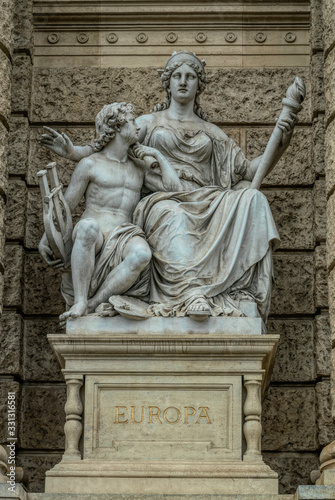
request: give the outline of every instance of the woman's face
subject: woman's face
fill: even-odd
[[[198,77],[195,71],[189,66],[184,62],[180,67],[176,68],[172,74],[170,80],[170,86],[171,96],[175,101],[180,102],[185,102],[194,101],[197,92],[198,86]]]

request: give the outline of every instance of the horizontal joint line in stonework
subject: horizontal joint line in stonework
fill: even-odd
[[[324,49],[322,48],[312,48],[312,55],[319,53],[323,53],[324,51]]]
[[[95,122],[57,121],[46,121],[44,122],[31,122],[30,124],[31,128],[40,128],[44,126],[53,127],[75,128],[77,127],[82,128],[86,128],[95,127]],[[275,121],[267,122],[238,122],[212,121],[213,124],[219,127],[227,127],[246,128],[250,127],[269,128],[273,128],[275,125]],[[310,128],[313,124],[309,121],[305,123],[299,123],[295,126],[298,128]]]
[[[22,380],[21,386],[24,387],[35,387],[39,388],[39,387],[43,386],[43,388],[50,387],[50,388],[55,387],[66,387],[66,385],[65,381],[54,382],[48,381],[30,381]]]
[[[266,451],[262,450],[262,454],[264,455],[271,454],[280,454],[283,458],[288,457],[286,458],[290,458],[293,456],[300,458],[316,457],[315,456],[315,455],[319,456],[319,451],[293,451],[286,451],[274,450]]]
[[[278,321],[287,320],[293,320],[291,321],[297,320],[301,321],[306,320],[314,320],[316,315],[317,314],[309,314],[303,313],[301,314],[285,314],[287,315],[281,314],[273,314],[269,315],[268,320],[269,321],[273,321],[274,320]]]
[[[265,184],[261,186],[261,191],[265,191],[282,190],[284,189],[288,191],[296,191],[297,189],[302,190],[312,190],[314,186],[314,183],[307,185],[300,185],[298,184],[293,186],[291,185],[283,185]]]
[[[315,381],[307,381],[291,382],[287,381],[283,382],[279,382],[271,381],[270,383],[270,387],[283,388],[287,387],[291,389],[297,387],[305,387],[315,388],[315,386],[317,382]]]
[[[62,456],[64,449],[37,449],[21,448],[19,447],[15,450],[17,451],[16,455],[18,456],[33,455],[43,455],[44,458],[46,454],[47,455],[49,456],[52,455],[57,455]]]

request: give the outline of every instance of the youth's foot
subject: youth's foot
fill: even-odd
[[[73,305],[68,311],[59,316],[60,324],[62,326],[64,326],[69,318],[75,319],[82,316],[87,314],[87,301],[82,301],[84,302],[79,302]]]
[[[208,303],[205,299],[204,297],[200,297],[196,299],[188,306],[186,313],[191,319],[198,321],[202,321],[208,318],[209,315],[211,315],[211,309]]]

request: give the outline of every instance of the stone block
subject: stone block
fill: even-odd
[[[30,453],[21,453],[19,452],[17,456],[17,465],[24,468],[25,474],[27,478],[28,482],[27,488],[28,492],[44,493],[45,477],[45,473],[61,461],[62,455],[60,454],[50,452],[29,454]]]
[[[315,248],[315,303],[316,307],[324,308],[328,308],[328,283],[326,259],[326,245],[322,244]]]
[[[331,370],[331,332],[330,327],[329,316],[328,311],[322,311],[321,314],[315,317],[315,340],[316,362],[316,374],[318,377],[323,376],[323,377],[330,376]]]
[[[335,88],[334,84],[335,64],[335,50],[332,50],[328,55],[324,63],[324,79],[325,99],[326,121],[330,120],[333,116],[335,111]]]
[[[335,120],[329,124],[326,130],[325,139],[325,165],[326,183],[326,187],[327,195],[328,197],[330,193],[335,187]]]
[[[43,221],[42,199],[41,194],[39,189],[31,189],[28,193],[27,209],[26,214],[25,239],[25,247],[33,249],[37,249],[44,230]],[[81,201],[72,214],[73,223],[76,224],[84,210],[85,204],[85,198],[83,197]]]
[[[14,30],[14,47],[16,50],[20,50],[24,49],[32,52],[33,48],[33,17],[32,0],[15,0],[15,7]]]
[[[0,331],[0,343],[1,347],[0,354],[0,374],[21,375],[21,365],[22,325],[22,319],[20,315],[14,312],[5,311],[2,317],[2,327]]]
[[[0,106],[0,114],[8,124],[11,111],[11,82],[12,66],[10,61],[3,51],[0,49],[0,79],[1,83]]]
[[[7,185],[8,179],[7,180],[8,174],[8,163],[7,159],[9,147],[8,144],[9,135],[7,129],[0,120],[0,195],[6,192]]]
[[[5,238],[6,234],[5,223],[5,212],[6,208],[4,199],[0,195],[0,264],[4,269],[5,259]]]
[[[323,25],[323,33],[324,49],[327,53],[334,42],[335,38],[335,6],[333,0],[322,0]]]
[[[328,290],[329,294],[328,298],[329,304],[329,312],[330,322],[332,333],[332,342],[334,342],[335,340],[335,268],[329,273],[328,278]]]
[[[315,181],[313,197],[314,201],[314,230],[315,238],[317,242],[326,241],[327,233],[327,218],[326,216],[327,208],[326,189],[325,180],[317,180]]]
[[[327,252],[327,264],[328,268],[332,268],[335,263],[335,193],[333,193],[328,200],[326,213],[327,215],[327,240],[326,244]]]
[[[44,385],[38,386],[28,386],[22,388],[21,425],[21,447],[28,449],[63,450],[65,443],[64,432],[65,416],[64,407],[66,399],[66,387],[60,386]]]
[[[1,271],[0,274],[0,314],[2,314],[3,309],[3,305],[4,287],[4,276]]]
[[[4,304],[6,307],[21,306],[22,286],[21,282],[22,280],[23,254],[23,248],[18,245],[8,245],[6,248],[5,273],[4,276]]]
[[[30,185],[38,185],[37,172],[40,170],[45,168],[47,164],[53,161],[57,161],[57,169],[60,182],[67,187],[74,169],[77,164],[71,160],[67,160],[53,153],[49,150],[43,147],[38,141],[39,137],[44,133],[43,128],[32,128],[30,134],[30,140],[29,163],[27,180]],[[75,145],[88,145],[95,137],[95,132],[93,127],[57,127],[57,131],[66,133]]]
[[[30,108],[31,85],[32,73],[32,66],[30,56],[20,53],[14,55],[13,60],[12,85],[12,112],[28,112]]]
[[[325,124],[324,115],[320,114],[318,117],[313,120],[312,139],[313,146],[312,149],[312,162],[316,176],[324,176],[325,174]]]
[[[27,168],[29,136],[29,124],[27,118],[12,115],[10,120],[9,143],[8,166],[9,173],[13,175],[26,175]]]
[[[291,143],[287,150],[269,175],[267,175],[263,182],[263,186],[282,185],[312,185],[314,181],[314,171],[312,159],[312,152],[314,144],[312,148],[312,132],[310,128],[301,127],[297,126],[294,132]],[[271,135],[273,128],[251,128],[247,130],[247,158],[252,159],[262,154]]]
[[[23,369],[24,379],[30,381],[38,381],[43,382],[48,381],[52,382],[64,380],[56,357],[47,339],[47,335],[51,333],[65,333],[59,326],[58,320],[30,320],[26,319],[24,323],[24,346],[25,356],[23,362]]]
[[[311,10],[311,21],[310,38],[310,42],[311,48],[313,52],[318,51],[323,51],[323,29],[324,31],[322,12],[322,6],[323,0],[311,0],[310,4]]]
[[[25,314],[61,314],[66,309],[60,291],[61,273],[45,263],[39,254],[27,254],[25,258],[24,279],[24,292],[23,309]]]
[[[313,115],[325,111],[324,88],[323,71],[324,57],[323,52],[318,52],[311,55],[311,86],[312,96],[311,100],[312,110]]]
[[[269,391],[263,402],[263,414],[262,418],[263,424],[262,450],[267,451],[314,451],[317,447],[317,441],[315,417],[315,390],[311,387],[270,387]]]
[[[8,186],[8,200],[6,208],[6,238],[10,240],[22,240],[24,235],[24,231],[26,208],[26,193],[27,191],[25,182],[21,180],[11,179]]]
[[[311,314],[315,311],[314,300],[314,261],[312,253],[281,253],[279,252],[274,254],[274,277],[273,296],[271,306],[271,314]]]
[[[1,6],[0,31],[0,42],[7,50],[11,55],[13,47],[13,28],[14,6],[14,0],[3,0]]]
[[[270,319],[267,324],[267,334],[280,334],[280,339],[276,354],[272,377],[272,382],[306,382],[314,380],[315,375],[314,362],[314,345],[313,322],[309,320],[296,319],[292,320],[276,320]]]
[[[331,412],[330,384],[329,381],[323,381],[316,384],[316,402],[317,412],[316,416],[317,426],[318,440],[320,447],[323,447],[335,440],[335,430]]]
[[[0,380],[0,443],[7,443],[8,433],[8,418],[7,414],[8,410],[8,392],[15,392],[15,404],[16,414],[15,429],[16,433],[14,437],[19,437],[18,407],[20,395],[20,384],[9,378]]]
[[[279,494],[294,494],[298,485],[309,484],[310,482],[310,473],[311,471],[319,468],[319,463],[318,454],[314,454],[310,453],[306,454],[292,453],[263,453],[263,459],[279,476]]]
[[[32,120],[39,122],[84,122],[92,124],[103,103],[114,101],[128,101],[134,103],[137,116],[146,113],[165,98],[155,68],[82,68],[35,68],[34,73],[33,96],[33,111]],[[300,115],[300,122],[305,123],[310,121],[309,68],[252,68],[216,69],[212,68],[208,72],[210,82],[202,96],[205,111],[209,114],[211,120],[216,123],[272,123],[281,110],[281,102],[289,85],[293,82],[296,75],[302,77],[309,87],[304,108]]]
[[[282,189],[270,190],[265,189],[264,192],[267,198],[279,232],[281,240],[280,248],[289,250],[294,249],[310,249],[314,248],[314,240],[313,227],[314,211],[312,191],[306,190],[294,190],[290,189],[286,190]]]

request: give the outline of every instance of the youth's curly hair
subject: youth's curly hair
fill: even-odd
[[[194,113],[202,119],[206,121],[210,121],[208,116],[203,110],[200,104],[200,95],[206,87],[207,81],[206,75],[203,69],[200,68],[197,64],[190,61],[182,61],[177,62],[177,61],[166,67],[161,75],[162,86],[167,93],[167,95],[162,103],[157,104],[151,112],[156,112],[164,110],[169,108],[171,102],[170,81],[171,76],[174,71],[179,67],[184,64],[186,64],[193,69],[196,73],[198,77],[198,88],[194,104]]]
[[[104,146],[110,142],[120,130],[126,121],[126,117],[128,113],[135,113],[132,104],[124,102],[116,103],[105,105],[99,113],[97,114],[95,122],[96,126],[96,133],[97,137],[90,146],[93,148],[94,152],[98,152],[102,150]]]

